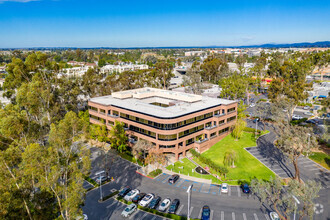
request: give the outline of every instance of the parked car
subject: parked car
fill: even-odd
[[[303,119],[303,117],[299,115],[293,115],[292,118],[292,120],[299,120]]]
[[[308,106],[304,106],[303,109],[305,110],[309,110],[311,108]]]
[[[174,174],[169,178],[168,182],[171,184],[173,184],[179,179],[179,175],[175,174]]]
[[[303,114],[310,116],[314,116],[314,114],[310,112],[306,112]]]
[[[324,113],[321,118],[324,119],[330,118],[330,113]]]
[[[304,121],[307,123],[315,124],[315,125],[320,123],[318,121],[314,119],[311,119],[309,120]]]
[[[155,197],[154,194],[148,194],[145,196],[144,197],[139,203],[140,206],[146,207],[153,199]]]
[[[139,194],[135,196],[132,200],[132,202],[137,203],[141,200],[143,199],[143,197],[147,194],[145,193],[139,193]]]
[[[118,196],[123,197],[131,191],[131,188],[127,186],[123,188],[118,194]]]
[[[270,216],[271,220],[280,220],[279,215],[275,212],[270,212]]]
[[[250,106],[251,107],[255,107],[255,103],[251,103]]]
[[[227,183],[223,183],[222,185],[221,183],[221,193],[228,193],[228,184]]]
[[[168,213],[172,214],[176,214],[175,213],[177,210],[180,204],[180,203],[179,199],[174,199],[171,204],[169,208]]]
[[[249,194],[250,193],[250,189],[248,185],[249,184],[244,184],[241,186],[243,193]]]
[[[128,205],[122,212],[121,215],[124,217],[128,217],[137,209],[137,205],[132,203],[133,204]]]
[[[149,203],[148,208],[152,209],[156,209],[156,208],[161,200],[161,197],[157,196],[158,197],[153,198],[153,200]]]
[[[171,202],[172,201],[168,198],[166,199],[164,199],[159,207],[159,211],[163,211],[162,212],[166,211],[166,210],[170,204]]]
[[[205,205],[204,207],[203,205],[201,220],[209,220],[210,218],[210,210],[209,206]]]
[[[137,189],[133,189],[135,190],[131,190],[128,194],[126,194],[124,198],[126,201],[130,201],[141,192]]]
[[[105,176],[100,176],[102,177],[96,177],[95,180],[99,185],[101,181],[101,183],[102,183],[108,180],[109,179]]]

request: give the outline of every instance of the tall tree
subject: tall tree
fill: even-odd
[[[290,159],[294,166],[295,170],[295,174],[294,179],[301,181],[300,180],[300,174],[298,164],[298,158],[304,153],[309,153],[313,147],[317,147],[317,142],[316,138],[313,134],[313,131],[309,128],[287,124],[285,125],[279,125],[277,130],[279,137],[276,146]]]
[[[156,69],[159,75],[158,76],[159,79],[162,83],[163,88],[166,89],[168,88],[170,79],[175,75],[172,73],[173,67],[170,63],[163,61],[161,61],[156,63]]]
[[[111,147],[116,149],[121,153],[125,151],[127,147],[128,138],[125,131],[123,123],[119,122],[120,121],[115,121],[115,123],[110,130],[110,137]]]

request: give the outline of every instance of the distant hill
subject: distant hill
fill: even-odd
[[[330,41],[319,41],[321,42],[316,42],[312,43],[308,42],[297,43],[285,44],[276,44],[268,43],[270,44],[252,45],[230,46],[218,46],[214,45],[206,46],[179,46],[157,47],[121,47],[123,48],[115,47],[92,47],[88,48],[80,47],[40,47],[18,48],[0,48],[0,50],[26,49],[37,50],[58,50],[75,49],[79,49],[77,48],[84,49],[179,49],[206,48],[296,48],[317,47],[330,47]]]

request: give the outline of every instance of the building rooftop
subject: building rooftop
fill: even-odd
[[[103,105],[109,105],[118,107],[160,118],[173,118],[221,105],[226,105],[230,104],[235,103],[235,101],[223,99],[213,98],[197,95],[180,92],[151,88],[147,88],[149,87],[139,89],[116,92],[111,95],[107,96],[97,97],[89,99],[91,102]]]

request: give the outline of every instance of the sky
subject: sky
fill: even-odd
[[[251,45],[269,43],[288,43],[326,41],[330,40],[330,1],[308,0],[281,0],[273,1],[269,0],[257,1],[252,0],[246,1],[237,0],[233,1],[187,0],[116,0],[13,0],[0,0],[0,48],[49,47],[155,47],[178,46],[228,46]]]

